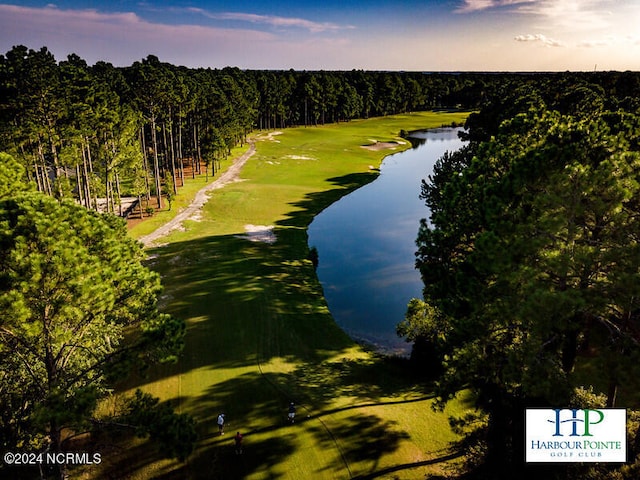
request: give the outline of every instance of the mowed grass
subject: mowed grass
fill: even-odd
[[[254,134],[257,151],[242,171],[242,180],[213,192],[200,220],[187,222],[184,230],[163,239],[164,246],[149,250],[151,266],[162,275],[165,288],[162,309],[187,321],[186,345],[178,364],[154,368],[147,378],[134,379],[125,386],[127,391],[140,387],[196,417],[199,437],[195,452],[184,463],[160,459],[160,452],[145,441],[132,442],[126,454],[110,457],[104,452],[100,474],[131,478],[301,479],[366,478],[422,478],[449,473],[457,461],[450,458],[449,444],[457,439],[448,426],[448,415],[461,415],[470,407],[464,398],[451,403],[443,413],[433,411],[430,390],[410,376],[403,360],[382,358],[361,348],[337,327],[328,309],[308,253],[306,227],[315,215],[345,194],[374,179],[381,160],[393,150],[371,151],[361,147],[374,142],[400,141],[399,130],[425,129],[464,120],[464,113],[420,113],[319,127],[298,128]],[[273,225],[277,243],[252,242],[242,237],[247,225]],[[237,430],[244,435],[244,453],[240,457],[234,454],[233,436]],[[285,419],[289,401],[297,403],[297,422],[290,426]],[[227,415],[226,436],[217,435],[216,417],[221,411]]]

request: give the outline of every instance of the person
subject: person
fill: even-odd
[[[243,437],[241,433],[238,431],[235,436],[234,438],[235,442],[235,453],[238,454],[242,454],[242,441]]]
[[[225,419],[225,415],[226,414],[220,413],[217,419],[218,429],[219,427],[219,433],[220,435],[224,435],[224,427]]]
[[[290,423],[294,423],[295,419],[296,408],[293,402],[291,402],[289,406],[288,415],[288,419]]]

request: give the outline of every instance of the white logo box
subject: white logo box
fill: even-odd
[[[527,463],[601,462],[622,463],[626,462],[626,409],[576,409],[564,408],[562,409],[525,409],[525,459]]]

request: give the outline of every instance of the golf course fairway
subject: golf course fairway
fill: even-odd
[[[306,230],[313,217],[340,197],[377,178],[377,168],[386,155],[410,147],[398,132],[438,127],[464,121],[465,112],[424,112],[315,127],[256,132],[250,136],[256,150],[243,168],[238,179],[213,192],[199,215],[149,248],[149,265],[161,274],[165,288],[161,309],[186,321],[187,329],[185,348],[177,364],[155,368],[147,378],[130,380],[125,389],[141,388],[195,417],[199,436],[194,453],[184,462],[161,459],[161,453],[146,440],[132,441],[128,452],[112,463],[104,453],[103,473],[121,472],[126,478],[268,479],[422,478],[454,472],[459,460],[449,445],[458,438],[449,430],[448,417],[463,415],[470,405],[462,395],[442,412],[433,411],[430,390],[410,375],[405,361],[381,357],[354,343],[333,321],[309,256]],[[236,455],[232,439],[238,430],[244,435],[243,454]],[[290,425],[286,419],[289,401],[297,405],[296,423]],[[219,435],[215,419],[222,411],[226,416],[225,435]],[[130,231],[136,238],[149,232],[144,223]],[[177,197],[188,195],[186,186]]]

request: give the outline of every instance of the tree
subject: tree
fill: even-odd
[[[20,192],[26,191],[31,189],[31,185],[26,182],[25,168],[10,155],[0,151],[0,198],[10,197]]]
[[[96,406],[112,383],[138,368],[154,363],[174,360],[182,345],[184,323],[157,310],[157,298],[162,288],[158,276],[142,265],[144,254],[140,244],[128,237],[124,223],[115,217],[87,210],[69,201],[58,201],[39,193],[28,193],[0,200],[0,373],[0,411],[4,412],[0,424],[0,441],[4,449],[10,450],[18,447],[40,451],[48,446],[53,453],[65,447],[65,431],[84,432],[91,426]]]
[[[636,329],[639,317],[640,212],[639,195],[640,154],[637,148],[639,118],[631,115],[606,113],[572,116],[555,112],[531,110],[505,121],[489,142],[472,142],[466,149],[444,156],[437,164],[430,184],[424,183],[422,195],[431,210],[431,225],[423,221],[418,240],[418,264],[425,284],[424,299],[427,307],[411,309],[403,329],[428,341],[439,355],[444,372],[438,377],[437,392],[444,403],[464,387],[474,391],[478,407],[489,416],[486,430],[487,462],[495,478],[509,478],[522,468],[523,407],[569,405],[579,388],[574,372],[582,367],[581,352],[587,350],[599,360],[590,362],[601,378],[609,379],[608,404],[613,406],[621,375],[640,359],[639,339]]]

